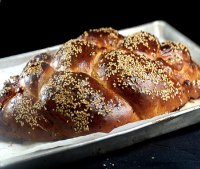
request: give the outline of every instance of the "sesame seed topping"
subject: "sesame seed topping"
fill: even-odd
[[[183,52],[184,52],[190,57],[189,51],[187,47],[184,45],[180,43],[176,42],[168,41],[166,41],[162,43],[162,49],[161,53],[163,56],[171,54],[170,55],[172,56],[167,58],[168,62],[176,64],[177,63],[182,63],[183,61]]]
[[[122,47],[131,51],[132,52],[144,52],[144,54],[146,53],[150,55],[154,58],[156,58],[156,53],[158,52],[160,45],[158,39],[153,35],[152,35],[149,33],[141,31],[141,32],[136,33],[132,35],[125,37],[124,42],[123,44],[122,42]]]
[[[48,91],[51,93],[52,99],[55,101],[56,107],[55,111],[63,115],[71,120],[74,124],[74,130],[78,133],[84,131],[89,131],[89,125],[94,117],[91,112],[98,112],[97,114],[103,117],[104,116],[113,111],[114,108],[120,106],[113,103],[112,98],[106,101],[103,93],[99,90],[94,89],[91,85],[91,78],[83,74],[66,73],[61,75],[55,75],[49,82],[43,91],[44,92]],[[99,83],[96,80],[95,83]]]
[[[186,52],[189,52],[188,48],[184,45],[182,43],[171,41],[166,41],[162,43],[162,45],[166,45],[170,46],[173,51],[180,50],[182,50]]]
[[[64,68],[60,70],[69,71],[70,71],[70,67],[72,66],[72,60],[73,58],[82,57],[84,52],[87,50],[88,54],[88,56],[92,56],[96,54],[95,50],[95,46],[92,44],[83,39],[72,39],[64,44],[57,52],[55,58],[57,61],[58,57],[60,61],[58,63],[59,67],[60,65]]]
[[[42,71],[43,71],[42,67],[42,63],[44,63],[39,61],[37,62],[32,62],[34,63],[29,62],[28,64],[24,69],[21,76],[24,77],[22,76],[27,76],[34,75],[39,76]]]
[[[102,28],[96,29],[90,29],[89,32],[98,32],[96,33],[100,32],[109,34],[113,34],[118,35],[119,34],[118,31],[110,27],[106,28]],[[87,33],[86,31],[85,33]]]
[[[17,99],[13,100],[13,104],[15,105],[14,110],[13,116],[14,116],[17,123],[20,123],[21,126],[24,126],[25,122],[26,123],[31,126],[31,127],[34,131],[35,127],[39,126],[38,121],[45,118],[40,114],[37,112],[42,109],[43,105],[42,106],[40,101],[34,103],[33,98],[30,98],[26,96],[27,95],[25,92],[24,96],[15,96],[21,98],[15,98]]]
[[[118,48],[123,41],[124,37],[118,33],[118,31],[114,29],[110,28],[101,28],[99,29],[90,29],[90,30],[83,33],[79,38],[84,39],[89,42],[94,44],[103,50],[109,51]]]
[[[126,53],[122,50],[115,50],[117,51],[112,51],[107,53],[102,59],[99,63],[99,68],[105,68],[105,73],[104,75],[108,80],[110,77],[115,78],[113,85],[115,87],[117,86],[122,88],[128,88],[130,87],[135,91],[149,95],[153,95],[161,97],[163,100],[167,100],[174,96],[178,94],[178,90],[175,86],[173,81],[167,75],[167,73],[164,67],[160,66],[157,61],[148,60],[145,56]],[[150,85],[145,85],[145,84],[149,84]]]
[[[200,90],[200,80],[194,80],[192,83],[193,85],[198,87]]]
[[[10,93],[11,87],[10,86],[6,87],[6,85],[0,92],[0,97],[1,97],[8,93],[9,91]]]
[[[198,81],[196,82],[199,89],[200,87],[200,80],[196,80]]]

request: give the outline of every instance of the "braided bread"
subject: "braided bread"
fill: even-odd
[[[139,32],[129,36],[125,37],[121,35],[115,30],[111,28],[102,28],[87,31],[77,38],[66,42],[55,54],[43,53],[36,56],[29,61],[19,76],[12,77],[9,81],[5,82],[3,89],[0,92],[0,135],[16,139],[36,141],[44,141],[64,139],[88,134],[96,132],[108,132],[117,127],[132,122],[153,117],[158,115],[176,110],[181,107],[192,98],[197,99],[200,95],[200,67],[192,61],[188,48],[179,43],[167,41],[161,44],[155,36],[145,32]]]

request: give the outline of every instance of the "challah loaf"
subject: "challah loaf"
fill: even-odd
[[[80,37],[67,41],[55,54],[43,53],[36,56],[29,61],[19,76],[13,77],[5,83],[3,88],[0,92],[0,135],[11,138],[24,140],[39,141],[44,141],[64,139],[88,134],[96,132],[108,132],[117,127],[132,122],[153,117],[158,115],[176,110],[181,107],[192,98],[197,99],[200,95],[200,67],[192,61],[189,51],[185,46],[179,43],[167,41],[161,44],[155,36],[145,32],[139,32],[129,36],[124,37],[115,30],[111,28],[100,28],[91,30],[84,32]]]

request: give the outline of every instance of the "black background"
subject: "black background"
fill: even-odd
[[[46,1],[42,0],[1,0],[0,7],[0,57],[10,56],[10,55],[22,53],[63,43],[69,39],[78,37],[82,32],[91,28],[96,28],[108,26],[117,29],[121,29],[138,25],[156,20],[165,20],[180,31],[197,43],[200,44],[199,35],[200,26],[199,25],[200,19],[198,18],[200,9],[198,4],[192,1],[184,2],[179,2],[163,0],[158,2],[154,1],[147,1],[135,0],[131,1],[121,0],[111,1],[95,0],[90,2],[86,1],[70,0],[65,1],[63,0]]]
[[[187,1],[183,2],[167,1],[168,0],[155,2],[151,1],[126,1],[122,0],[118,2],[100,1],[94,1],[90,2],[73,0],[64,2],[64,1],[36,1],[5,0],[1,0],[0,7],[0,57],[4,57],[9,56],[60,44],[72,38],[76,38],[85,30],[92,28],[96,28],[108,26],[117,29],[121,29],[131,27],[156,20],[164,20],[194,41],[200,45],[200,34],[199,15],[200,10],[197,2]],[[116,151],[96,157],[90,157],[74,163],[64,163],[52,164],[51,168],[100,168],[104,169],[109,168],[191,168],[200,168],[200,150],[199,146],[200,142],[200,125],[196,125],[162,136]],[[46,161],[40,168],[46,168],[50,162]],[[33,164],[25,168],[34,168]]]

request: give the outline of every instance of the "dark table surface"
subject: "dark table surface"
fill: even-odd
[[[152,2],[133,2],[133,5],[129,5],[130,2],[123,1],[123,3],[114,2],[110,5],[105,1],[96,1],[88,3],[84,2],[73,1],[66,3],[55,1],[18,1],[0,0],[0,57],[4,57],[60,44],[71,38],[75,38],[85,30],[92,28],[96,28],[110,26],[116,29],[121,29],[138,25],[156,20],[165,20],[195,42],[200,45],[200,38],[199,33],[200,27],[198,24],[198,18],[199,12],[198,5],[194,3],[180,3],[176,6],[173,2],[165,1],[161,1],[157,4],[152,4]],[[88,169],[97,168],[107,169],[116,168],[159,168],[178,168],[182,169],[193,168],[191,169],[200,168],[200,123],[192,126],[161,136],[130,146],[126,148],[105,154],[93,157],[89,157],[72,163],[53,163],[45,160],[39,167],[35,164],[26,166],[20,165],[11,167],[14,168],[45,168],[76,168],[80,169],[84,168]]]

